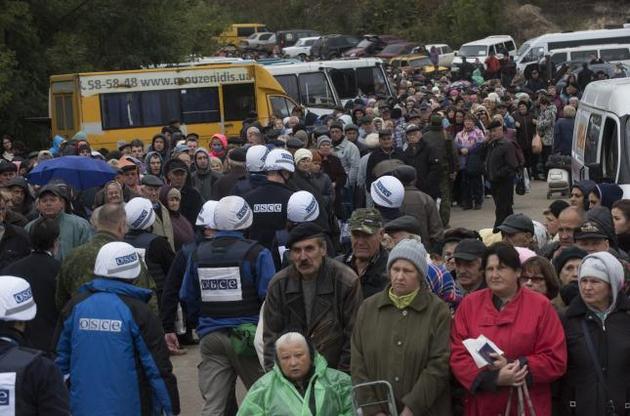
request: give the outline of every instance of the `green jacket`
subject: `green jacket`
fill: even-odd
[[[372,381],[386,380],[392,385],[399,412],[407,405],[415,415],[450,416],[449,361],[450,350],[449,343],[451,315],[447,304],[432,293],[422,290],[406,309],[400,310],[395,307],[388,296],[389,285],[383,291],[365,300],[358,311],[353,333],[351,355],[351,371],[353,383],[357,384]],[[373,401],[373,397],[367,397],[370,393],[365,389],[359,391],[359,403],[367,403]],[[363,414],[372,414],[373,408]]]
[[[74,248],[80,246],[88,241],[92,235],[92,231],[89,223],[84,219],[76,215],[69,214],[62,212],[56,218],[60,229],[59,242],[59,248],[55,256],[56,259],[60,261],[67,257]],[[40,217],[30,222],[25,226],[25,230],[29,232],[34,223]]]
[[[292,383],[284,377],[277,363],[272,370],[263,376],[250,388],[239,409],[237,416],[271,415],[278,416],[312,416],[309,406],[310,399],[314,389],[316,411],[316,415],[350,416],[354,414],[352,406],[351,393],[352,386],[350,377],[343,372],[329,368],[324,357],[316,353],[315,360],[315,369],[303,398]]]
[[[73,250],[63,261],[57,278],[56,299],[56,305],[58,310],[62,310],[64,306],[77,292],[80,287],[94,278],[94,265],[99,251],[105,244],[119,240],[116,236],[108,232],[102,231],[98,231],[88,242]],[[142,261],[140,276],[136,282],[136,286],[146,288],[155,291],[155,284]],[[153,296],[149,302],[149,306],[157,313],[157,305],[156,296]]]

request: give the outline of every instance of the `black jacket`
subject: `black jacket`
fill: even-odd
[[[486,143],[486,156],[485,163],[487,179],[492,182],[498,182],[513,176],[516,172],[519,165],[515,147],[509,142],[504,139],[501,139]]]
[[[198,215],[203,203],[200,193],[194,188],[190,185],[187,184],[180,190],[181,194],[181,199],[180,212],[191,224],[195,224]]]
[[[35,357],[23,371],[23,376],[17,379],[16,394],[16,416],[70,416],[70,412],[68,392],[64,383],[62,374],[52,360],[41,354]],[[11,349],[23,344],[24,340],[16,330],[0,330],[0,336],[11,339],[12,343],[4,339],[0,339],[0,356],[4,355]],[[0,366],[0,373],[5,371]]]
[[[16,261],[30,254],[31,247],[30,238],[24,229],[10,224],[4,223],[5,231],[0,240],[0,269],[4,268],[11,263]]]
[[[371,259],[370,263],[363,275],[359,276],[361,283],[364,300],[365,299],[383,290],[389,281],[387,269],[387,262],[389,253],[383,248],[381,248],[379,253]],[[338,256],[336,260],[341,261],[356,272],[353,262],[353,255],[351,253],[345,256]]]
[[[231,195],[234,187],[240,179],[245,179],[247,176],[247,172],[244,167],[232,167],[230,172],[224,175],[220,178],[214,183],[211,195],[212,195],[211,200],[215,200],[217,201],[226,196]]]
[[[410,144],[405,151],[404,156],[404,162],[416,169],[416,187],[436,200],[441,195],[439,186],[443,175],[443,170],[440,161],[440,156],[436,148],[427,143],[423,139],[415,145]]]
[[[60,262],[46,252],[33,252],[33,253],[9,265],[2,270],[2,274],[15,276],[23,278],[30,284],[33,296],[37,306],[37,312],[35,318],[26,324],[26,329],[24,334],[27,346],[44,351],[54,351],[52,340],[57,322],[58,314],[55,302],[56,279],[60,266]]]
[[[617,300],[616,308],[610,313],[605,321],[605,329],[599,320],[578,295],[572,302],[564,315],[563,324],[567,340],[568,358],[567,373],[561,381],[561,405],[562,415],[589,416],[605,416],[611,414],[606,411],[607,398],[613,401],[618,415],[625,415],[624,405],[630,402],[630,300],[620,294]],[[600,382],[585,340],[581,322],[586,320],[588,330],[598,357],[599,364],[604,370],[605,387]],[[575,401],[575,408],[570,407],[571,401]]]
[[[372,183],[376,178],[374,177],[373,170],[381,161],[392,159],[396,159],[404,161],[405,156],[401,149],[393,148],[390,153],[385,153],[380,147],[372,151],[372,152],[368,159],[366,171],[366,190],[369,192]]]

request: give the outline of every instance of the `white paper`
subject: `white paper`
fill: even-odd
[[[487,343],[500,355],[504,352],[498,348],[493,342],[483,335],[481,335],[475,339],[470,338],[463,341],[464,345],[472,357],[474,361],[478,368],[484,367],[488,365],[487,361],[477,352],[481,347]]]

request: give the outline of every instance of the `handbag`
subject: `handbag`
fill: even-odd
[[[603,374],[601,367],[597,358],[597,355],[585,320],[581,320],[581,325],[584,336],[592,363],[594,367],[600,383],[603,385],[605,393],[608,397],[608,389]],[[617,416],[616,408],[614,402],[608,398],[607,403],[606,411],[607,416]]]
[[[537,416],[532,402],[529,393],[526,382],[524,384],[520,386],[512,387],[509,394],[508,400],[504,414],[504,416],[510,416],[512,405],[512,401],[515,390],[518,398],[517,412],[517,416]]]
[[[524,195],[527,191],[527,187],[525,181],[525,177],[523,171],[523,169],[519,169],[519,170],[516,175],[515,180],[516,184],[515,188],[515,192],[519,195]]]
[[[533,137],[531,145],[532,153],[535,154],[539,154],[542,152],[543,146],[542,140],[539,134],[537,132]]]

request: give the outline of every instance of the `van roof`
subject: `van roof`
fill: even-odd
[[[592,82],[588,84],[581,98],[580,103],[594,108],[599,109],[615,114],[619,117],[630,114],[630,102],[627,98],[630,94],[630,78],[619,78]]]
[[[265,24],[259,23],[235,23],[230,26],[237,27],[244,27],[261,26],[266,26]]]
[[[582,51],[587,50],[610,49],[625,48],[630,48],[630,44],[603,44],[599,45],[589,45],[581,46],[566,48],[561,48],[550,50],[549,53],[564,52]]]
[[[525,43],[533,44],[538,41],[560,40],[573,39],[588,39],[600,37],[604,38],[622,35],[628,35],[630,32],[630,28],[620,28],[587,30],[577,31],[571,31],[555,33],[547,33],[531,39],[528,39]]]
[[[267,69],[274,75],[294,74],[306,72],[316,72],[324,68],[334,68],[339,69],[375,66],[384,62],[378,58],[360,58],[358,59],[344,59],[323,61],[305,62],[298,62],[268,66]]]
[[[472,45],[488,45],[493,44],[498,42],[513,41],[513,38],[509,35],[492,35],[494,36],[489,36],[485,38],[466,43],[461,46]]]

